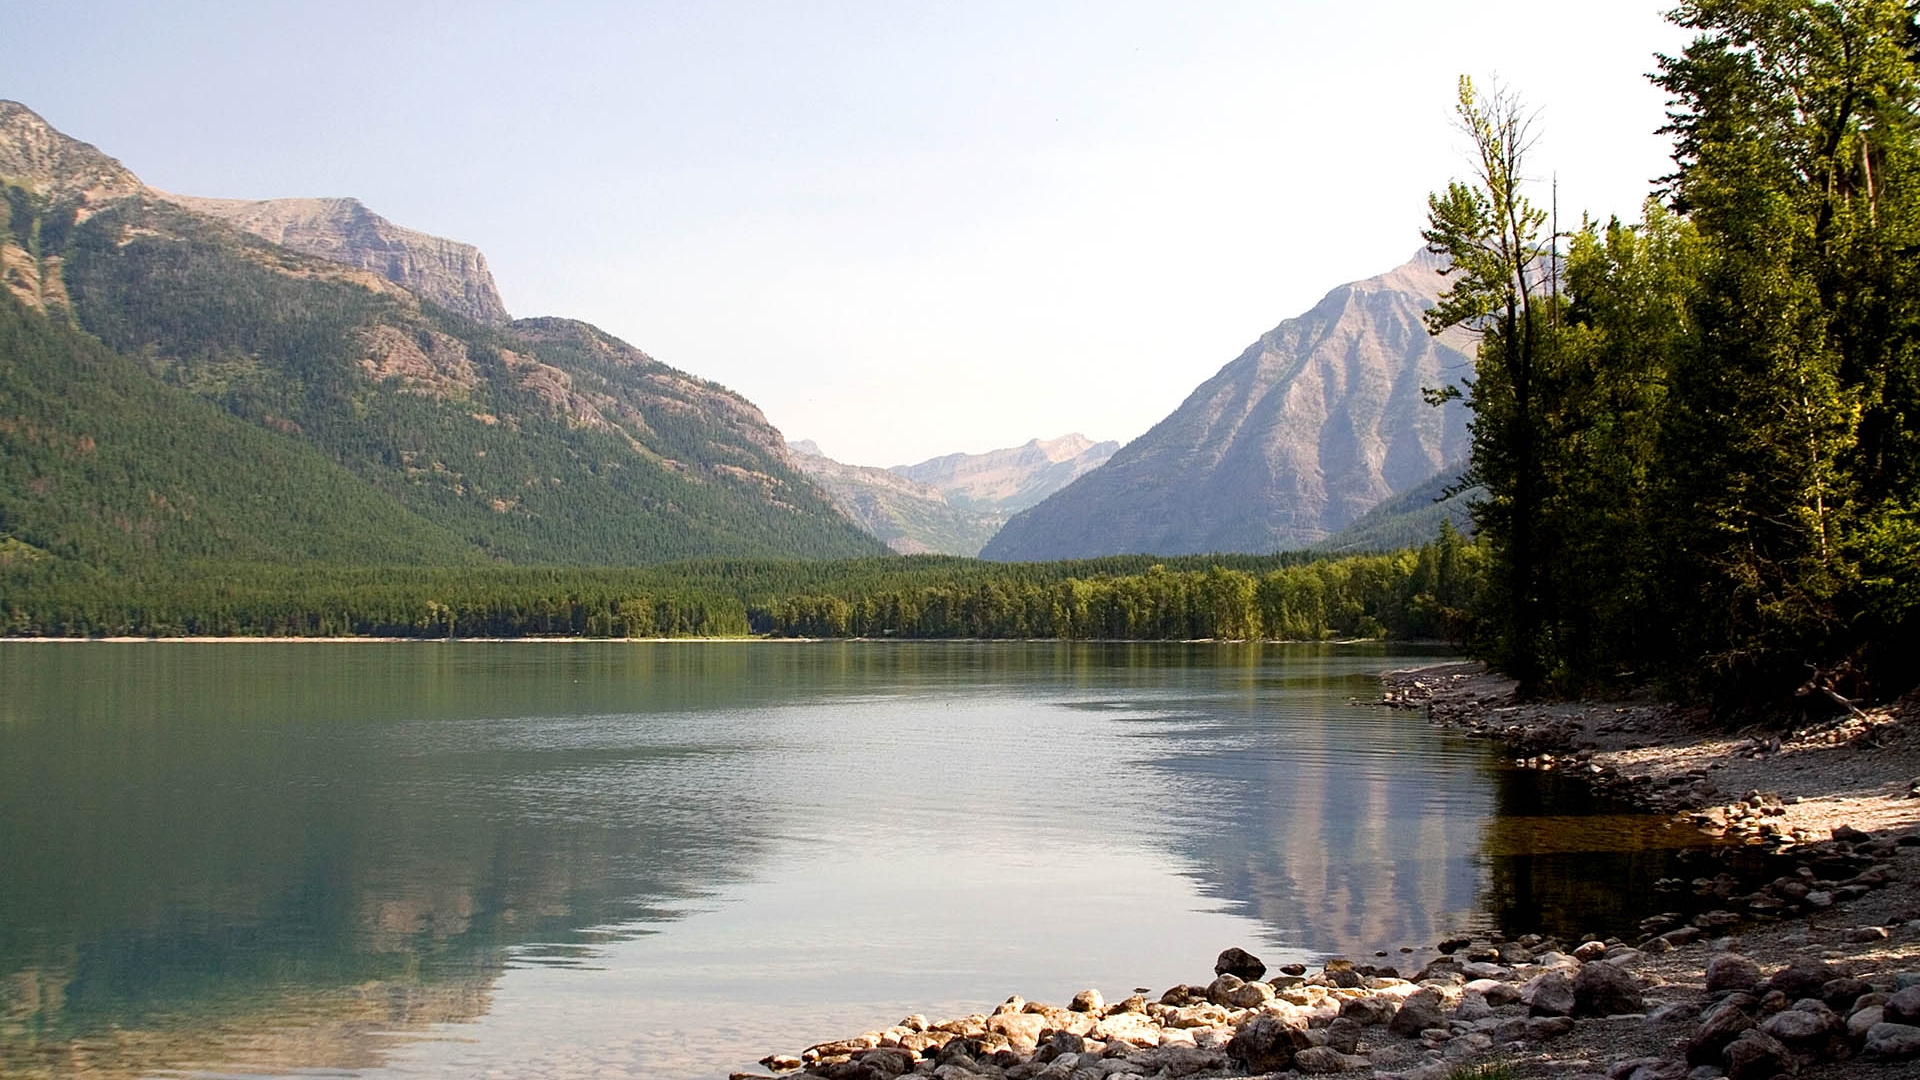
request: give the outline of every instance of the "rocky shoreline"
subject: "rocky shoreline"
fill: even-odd
[[[1436,958],[1416,972],[1331,958],[1316,972],[1291,964],[1270,975],[1258,959],[1236,948],[1220,954],[1212,980],[1109,1003],[1098,990],[1082,991],[1065,1007],[1011,998],[990,1013],[938,1021],[912,1015],[891,1027],[761,1060],[771,1074],[866,1080],[929,1074],[942,1080],[1072,1080],[1334,1074],[1427,1080],[1553,1077],[1568,1080],[1767,1080],[1782,1076],[1884,1080],[1920,1076],[1920,828],[1920,702],[1842,715],[1779,732],[1719,733],[1699,730],[1677,711],[1647,702],[1517,705],[1509,684],[1474,665],[1451,664],[1389,675],[1381,704],[1424,711],[1434,722],[1509,745],[1525,767],[1569,770],[1655,811],[1679,815],[1719,844],[1703,853],[1699,877],[1662,882],[1679,909],[1650,917],[1630,939],[1568,941],[1491,933],[1435,943]]]

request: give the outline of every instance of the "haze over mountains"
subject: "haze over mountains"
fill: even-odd
[[[879,468],[844,464],[826,457],[816,444],[807,439],[790,444],[797,465],[820,485],[848,517],[901,554],[932,553],[975,556],[1012,513],[1037,503],[1106,460],[1118,449],[1118,442],[1095,442],[1076,432],[1053,440],[1034,439],[1021,446],[974,454],[950,454],[917,464]]]
[[[1421,317],[1444,285],[1438,260],[1424,253],[1386,274],[1334,288],[1314,309],[1280,324],[1200,387],[1173,413],[1099,467],[1010,521],[983,549],[982,558],[1011,561],[1038,561],[1133,553],[1269,552],[1314,546],[1389,497],[1428,480],[1468,451],[1467,410],[1457,401],[1438,409],[1425,403],[1421,389],[1454,381],[1471,370],[1470,341],[1460,334],[1430,337]]]

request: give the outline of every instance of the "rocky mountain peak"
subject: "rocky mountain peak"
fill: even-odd
[[[1021,561],[1138,553],[1268,552],[1306,547],[1323,540],[1392,495],[1426,480],[1467,450],[1466,410],[1457,402],[1439,410],[1425,404],[1422,388],[1452,382],[1471,369],[1471,340],[1453,331],[1436,339],[1428,334],[1422,316],[1446,285],[1439,259],[1423,251],[1391,271],[1334,288],[1309,311],[1280,323],[1193,392],[1172,414],[1095,469],[1009,522],[983,552],[983,557]]]
[[[218,218],[268,241],[302,253],[375,272],[438,305],[487,325],[502,325],[510,321],[483,254],[474,246],[397,226],[353,198],[282,198],[263,200],[218,199],[155,192],[161,197],[194,211]]]
[[[74,199],[85,205],[96,205],[138,193],[144,189],[139,179],[118,161],[89,144],[73,139],[58,131],[25,105],[11,100],[0,100],[0,179],[39,194]]]

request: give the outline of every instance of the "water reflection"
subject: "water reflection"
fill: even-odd
[[[1404,654],[1361,648],[926,643],[402,644],[0,646],[0,1075],[145,1075],[169,1069],[279,1073],[316,1067],[420,1076],[487,1072],[715,1077],[773,1048],[914,1010],[973,1009],[1010,991],[1062,997],[1089,983],[1117,991],[1193,977],[1222,945],[1262,941],[1270,960],[1423,943],[1468,923],[1553,917],[1618,893],[1584,873],[1614,826],[1583,831],[1590,805],[1499,768],[1484,746],[1437,735],[1416,717],[1354,706]]]

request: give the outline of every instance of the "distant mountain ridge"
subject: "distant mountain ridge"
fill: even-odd
[[[1333,289],[1311,310],[1274,328],[1192,393],[1178,409],[1100,466],[1007,523],[982,552],[984,559],[1035,561],[1126,554],[1264,553],[1308,547],[1327,538],[1388,497],[1426,480],[1468,452],[1467,411],[1458,401],[1438,409],[1426,404],[1421,390],[1453,381],[1470,369],[1470,340],[1457,332],[1432,338],[1421,317],[1444,285],[1436,258],[1424,253],[1390,272]]]
[[[961,508],[1008,515],[1033,506],[1106,461],[1121,447],[1112,441],[1097,443],[1082,434],[1073,433],[1050,440],[1034,439],[1018,447],[995,450],[979,454],[953,453],[912,465],[893,466],[889,471],[940,490],[951,504]]]
[[[410,552],[408,560],[632,565],[682,558],[854,557],[886,550],[847,520],[793,464],[781,436],[752,403],[725,388],[667,366],[596,328],[568,319],[481,320],[437,299],[407,257],[472,249],[392,226],[355,203],[282,205],[278,211],[234,210],[262,230],[278,224],[319,244],[336,212],[403,245],[384,264],[364,269],[349,244],[320,259],[193,208],[194,200],[155,192],[98,149],[61,134],[19,103],[0,102],[0,188],[10,211],[0,238],[0,287],[26,314],[16,340],[32,343],[36,364],[92,356],[86,347],[33,328],[85,331],[126,363],[96,365],[117,380],[134,370],[170,393],[116,392],[66,411],[25,392],[32,380],[1,380],[0,432],[8,451],[35,468],[71,482],[58,507],[35,491],[0,491],[0,532],[34,549],[85,561],[200,553],[222,533],[204,514],[248,505],[226,488],[282,483],[275,504],[352,507],[367,552]],[[159,417],[189,394],[254,427],[262,439],[305,448],[273,476],[214,474],[176,459],[194,440],[170,437]],[[122,437],[139,431],[138,446],[114,444],[112,492],[88,493],[72,455]],[[180,424],[205,425],[204,413],[176,408]],[[319,557],[291,542],[280,547],[289,558]],[[10,379],[31,366],[3,355]],[[328,543],[327,558],[351,558],[350,548]]]
[[[796,464],[827,492],[845,516],[901,554],[937,553],[974,557],[1005,522],[1007,513],[1034,504],[1106,460],[1119,445],[1114,442],[1097,443],[1076,432],[1053,440],[1034,439],[1021,446],[973,454],[959,453],[888,469],[844,464],[828,458],[812,440],[789,443]]]

